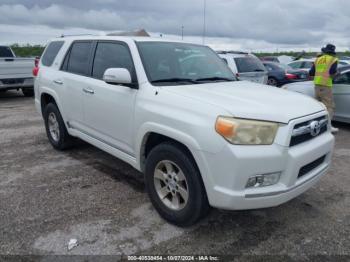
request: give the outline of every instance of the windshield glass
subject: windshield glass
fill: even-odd
[[[138,42],[137,45],[149,80],[152,84],[159,85],[195,84],[223,81],[234,81],[236,80],[232,72],[225,63],[213,50],[208,47],[193,44],[166,42]]]
[[[265,67],[264,66],[260,60],[254,57],[250,56],[245,56],[247,57],[240,57],[234,58],[237,68],[238,72],[241,73],[254,72],[265,71]]]

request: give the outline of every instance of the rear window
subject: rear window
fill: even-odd
[[[54,41],[56,42],[52,42],[48,45],[42,58],[41,61],[44,66],[51,66],[53,63],[57,55],[64,43],[63,41]]]
[[[244,57],[234,58],[237,68],[239,73],[252,72],[257,72],[264,71],[266,70],[264,66],[260,60],[254,57],[248,56],[246,57]]]
[[[10,48],[5,46],[0,46],[0,57],[12,57],[10,58],[14,57],[14,56]]]

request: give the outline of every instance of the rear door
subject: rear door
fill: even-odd
[[[237,77],[241,80],[245,80],[258,83],[265,84],[267,83],[267,72],[264,66],[260,60],[254,56],[246,55],[247,56],[238,57],[234,58],[236,65],[238,73]]]
[[[54,80],[54,84],[57,89],[62,89],[62,102],[64,110],[66,114],[66,119],[72,127],[81,131],[84,131],[83,101],[83,91],[90,86],[91,79],[90,75],[93,53],[93,47],[95,43],[92,41],[74,41],[66,55],[61,70],[61,74],[57,75]]]
[[[124,68],[128,69],[132,76],[133,82],[137,82],[133,61],[127,44],[123,42],[111,41],[99,41],[97,44],[91,73],[92,77],[89,81],[88,90],[83,96],[85,124],[86,130],[89,135],[121,151],[130,155],[134,154],[132,145],[134,110],[134,106],[137,90],[126,86],[108,84],[102,80],[104,72],[109,68]]]
[[[339,120],[344,121],[346,118],[346,122],[350,122],[350,71],[343,73],[335,78],[334,80],[334,84],[333,91],[336,109],[335,110],[335,117]]]

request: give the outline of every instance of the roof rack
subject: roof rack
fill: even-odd
[[[223,51],[219,50],[221,51],[215,51],[219,54],[249,54],[248,52],[238,51],[231,50],[229,51]]]
[[[59,37],[62,38],[68,37],[81,36],[95,36],[92,34],[77,34],[65,35],[63,34]]]

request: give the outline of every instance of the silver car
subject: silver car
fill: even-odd
[[[222,58],[239,80],[244,80],[258,83],[263,84],[267,84],[268,78],[268,73],[262,62],[255,55],[243,52],[235,51],[217,51],[218,55]]]
[[[344,66],[339,68],[339,73],[334,79],[333,93],[336,106],[335,112],[333,120],[341,122],[350,123],[350,66]],[[311,80],[306,82],[300,82],[285,85],[281,88],[305,94],[309,96],[315,97],[314,84]]]

